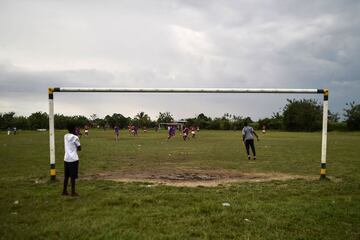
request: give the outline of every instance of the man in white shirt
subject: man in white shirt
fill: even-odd
[[[242,133],[243,141],[245,145],[247,153],[248,159],[249,161],[250,159],[250,155],[249,148],[250,146],[253,154],[253,159],[256,160],[256,155],[254,143],[254,134],[259,142],[259,140],[258,136],[255,132],[254,130],[250,125],[249,127],[247,122],[244,123],[244,128],[242,129]]]
[[[62,195],[66,195],[65,196],[69,195],[67,191],[68,180],[70,177],[71,183],[71,196],[79,196],[77,192],[76,194],[75,187],[75,181],[77,177],[78,179],[78,172],[79,158],[77,152],[77,151],[81,151],[81,147],[79,139],[75,132],[77,127],[73,124],[68,124],[67,128],[69,133],[65,134],[64,139],[64,147],[65,151],[64,162],[64,182]]]

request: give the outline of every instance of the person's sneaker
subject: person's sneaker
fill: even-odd
[[[248,160],[252,159],[250,158],[252,157],[248,156]]]
[[[64,191],[64,193],[63,191],[61,195],[64,196],[68,196],[70,194],[66,191]]]
[[[253,160],[256,160],[256,156],[255,157],[254,155]]]
[[[75,197],[79,197],[80,195],[78,193],[74,192],[70,194],[72,195],[70,196]]]

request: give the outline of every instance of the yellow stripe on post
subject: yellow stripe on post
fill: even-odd
[[[326,169],[322,168],[320,170],[320,174],[323,175],[327,174],[326,173]]]
[[[50,169],[50,174],[51,176],[55,176],[56,174],[56,169]]]
[[[328,89],[324,89],[324,91],[323,95],[325,96],[329,96],[329,90]]]
[[[54,88],[48,88],[48,93],[51,94],[54,92]]]

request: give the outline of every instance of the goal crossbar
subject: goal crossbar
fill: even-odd
[[[51,88],[48,88],[49,102],[49,127],[50,149],[50,176],[51,180],[56,180],[55,157],[55,139],[54,116],[54,92],[85,92],[87,93],[92,92],[121,93],[224,93],[257,93],[290,94],[323,94],[323,114],[322,135],[321,154],[320,175],[320,179],[326,179],[326,164],[327,142],[328,107],[328,99],[329,93],[328,89],[293,89],[271,88],[84,88],[62,87],[55,87]]]
[[[312,94],[323,93],[325,89],[289,89],[267,88],[74,88],[63,87],[59,88],[52,88],[54,92],[105,92],[138,93],[295,93]]]

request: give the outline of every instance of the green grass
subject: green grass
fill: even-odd
[[[256,144],[258,159],[255,163],[246,160],[240,132],[224,131],[201,131],[195,140],[184,142],[178,138],[167,141],[165,131],[158,133],[150,131],[137,137],[133,137],[122,131],[120,142],[114,142],[112,131],[91,131],[90,136],[81,138],[83,150],[80,154],[80,179],[78,183],[79,198],[60,197],[61,188],[63,147],[63,131],[56,132],[57,175],[60,181],[53,184],[48,183],[49,173],[49,149],[47,133],[24,131],[15,136],[6,136],[4,132],[0,132],[0,239],[360,239],[360,132],[349,133],[331,132],[328,137],[328,175],[334,180],[328,181],[294,180],[251,183],[240,183],[210,188],[203,187],[189,188],[185,187],[155,186],[150,187],[145,183],[122,183],[100,180],[81,180],[81,176],[102,172],[117,171],[128,172],[190,170],[194,169],[211,170],[217,169],[234,170],[242,172],[269,173],[273,172],[294,175],[319,176],[321,133],[303,133],[269,132],[265,135],[260,135],[261,140]],[[225,202],[231,203],[228,208],[221,205]]]

